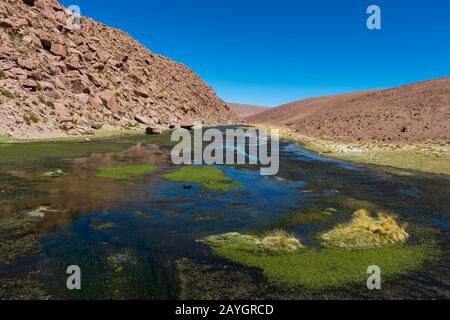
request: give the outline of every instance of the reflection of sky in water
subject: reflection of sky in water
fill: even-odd
[[[428,224],[437,226],[445,229],[450,230],[450,222],[448,222],[440,220],[433,220],[425,222]]]
[[[401,188],[398,192],[404,195],[416,198],[420,198],[420,196],[419,192],[418,192],[414,190]]]

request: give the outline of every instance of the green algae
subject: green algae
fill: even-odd
[[[188,167],[183,167],[173,172],[163,175],[163,179],[164,178],[170,181],[179,182],[194,183],[198,183],[203,184],[202,189],[206,191],[210,191],[214,192],[225,193],[237,189],[241,186],[240,183],[234,181],[230,178],[225,175],[224,171],[217,168],[202,166],[194,167],[193,165]]]
[[[380,266],[384,278],[389,278],[407,274],[421,267],[424,262],[436,258],[437,250],[434,246],[425,244],[411,245],[397,245],[363,250],[327,249],[303,249],[292,252],[266,253],[258,248],[257,243],[261,240],[259,237],[234,233],[229,234],[210,237],[200,241],[211,247],[214,253],[222,257],[245,266],[259,268],[269,281],[282,286],[293,287],[299,286],[314,289],[322,289],[342,287],[351,284],[365,285],[368,277],[367,268],[372,265]]]
[[[142,165],[133,165],[114,167],[109,167],[101,168],[97,169],[97,173],[96,176],[98,177],[116,180],[126,180],[135,177],[142,176],[142,175],[154,172],[157,168],[157,166],[152,164],[146,164]]]

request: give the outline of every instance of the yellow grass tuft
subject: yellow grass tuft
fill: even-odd
[[[354,213],[354,219],[348,224],[339,225],[335,228],[322,236],[323,244],[328,247],[355,248],[368,248],[394,244],[400,244],[406,242],[409,236],[405,229],[406,225],[400,226],[394,216],[383,213],[378,213],[377,218],[373,218],[368,211],[364,209],[360,209]]]
[[[283,230],[275,230],[265,234],[265,235],[260,242],[259,246],[265,250],[272,252],[286,251],[291,252],[295,251],[303,247],[298,239],[297,239],[292,235]]]

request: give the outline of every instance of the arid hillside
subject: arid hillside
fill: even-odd
[[[361,92],[301,100],[272,109],[260,114],[246,118],[249,123],[260,124],[269,124],[288,127],[298,133],[313,137],[355,141],[413,142],[424,142],[428,140],[439,141],[450,141],[450,78],[443,78],[424,82],[416,83],[391,89]]]
[[[0,8],[0,134],[21,138],[36,138],[91,134],[100,129],[143,129],[150,126],[158,130],[197,120],[210,124],[236,122],[239,117],[191,70],[183,65],[151,52],[124,32],[86,18],[81,19],[80,29],[72,29],[67,22],[69,18],[64,7],[55,0],[1,0]]]
[[[243,119],[263,112],[268,110],[268,107],[259,106],[255,105],[242,104],[234,103],[228,103],[229,106],[231,110],[238,114],[241,119]]]

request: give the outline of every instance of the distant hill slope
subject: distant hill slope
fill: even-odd
[[[422,142],[428,140],[450,140],[450,78],[445,78],[411,84],[391,89],[361,92],[301,100],[278,107],[257,115],[247,118],[248,123],[270,124],[288,127],[302,134],[313,137],[337,139],[355,141]]]
[[[0,133],[21,138],[32,138],[89,134],[101,128],[110,129],[132,128],[141,129],[147,126],[163,128],[189,121],[202,120],[209,124],[236,122],[238,117],[193,71],[183,65],[151,52],[124,32],[83,17],[80,30],[67,29],[68,16],[63,6],[55,0],[1,0],[0,5]]]
[[[245,104],[234,103],[228,103],[228,106],[229,104],[231,110],[238,114],[241,119],[246,119],[244,118],[249,117],[263,112],[268,110],[270,108],[262,106]]]

